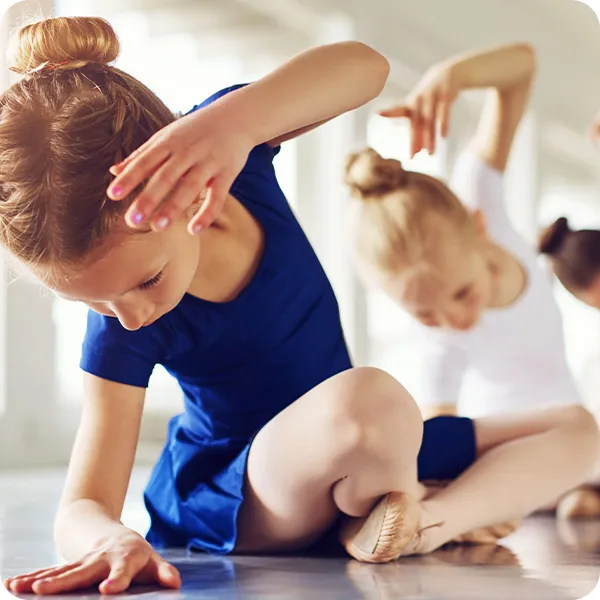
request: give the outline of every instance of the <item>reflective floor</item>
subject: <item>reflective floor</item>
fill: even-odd
[[[552,517],[536,517],[529,520],[500,547],[457,547],[444,549],[426,557],[411,558],[387,565],[368,565],[349,560],[343,557],[231,557],[187,556],[179,551],[166,553],[182,573],[184,584],[182,592],[162,592],[138,587],[131,594],[163,600],[186,598],[229,600],[330,600],[390,600],[394,599],[463,600],[575,600],[589,595],[598,582],[600,574],[600,521],[559,526]],[[64,476],[63,472],[0,474],[0,574],[2,578],[58,562],[51,540],[52,519]],[[141,501],[141,493],[146,473],[139,471],[133,481],[123,521],[142,532],[147,524]],[[64,596],[73,599],[98,596],[91,593]]]

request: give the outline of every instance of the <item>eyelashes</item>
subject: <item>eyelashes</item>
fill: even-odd
[[[149,289],[155,286],[159,283],[162,278],[163,274],[162,270],[156,276],[140,285],[140,289],[145,289],[143,290]]]

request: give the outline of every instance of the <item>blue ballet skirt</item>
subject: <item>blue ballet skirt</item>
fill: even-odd
[[[145,493],[145,502],[152,521],[147,538],[155,547],[181,547],[217,553],[231,553],[237,540],[236,518],[243,499],[246,466],[250,444],[255,434],[271,419],[305,393],[336,374],[351,368],[351,362],[343,335],[336,298],[321,265],[279,187],[272,162],[279,149],[264,144],[254,148],[230,191],[263,227],[266,247],[251,283],[230,303],[214,303],[186,294],[177,307],[151,325],[135,331],[126,331],[117,319],[89,312],[81,362],[82,369],[100,378],[145,388],[155,365],[160,364],[177,379],[184,394],[184,412],[170,420],[165,448],[155,467]],[[475,450],[473,427],[469,419],[449,418],[427,421],[418,467],[421,479],[452,479],[474,462]],[[234,86],[216,94],[192,110],[198,109],[240,86]]]

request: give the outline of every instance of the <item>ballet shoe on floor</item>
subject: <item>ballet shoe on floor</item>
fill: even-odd
[[[362,562],[377,563],[384,563],[394,561],[403,555],[412,553],[417,549],[423,531],[442,524],[436,524],[425,527],[420,527],[420,523],[423,512],[421,504],[410,495],[398,492],[394,492],[387,495],[379,501],[368,516],[360,518],[346,517],[340,529],[340,540],[350,556]]]
[[[506,537],[514,532],[520,524],[520,521],[516,520],[485,527],[478,528],[467,533],[454,538],[451,542],[459,544],[494,544],[499,540]]]
[[[585,519],[600,518],[600,489],[590,488],[580,488],[569,493],[560,500],[557,509],[557,516],[562,519]]]

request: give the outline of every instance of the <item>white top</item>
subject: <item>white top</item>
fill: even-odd
[[[580,403],[580,396],[566,362],[561,314],[553,295],[551,279],[543,270],[533,249],[521,238],[512,225],[505,208],[503,174],[489,166],[473,153],[468,152],[459,157],[449,186],[469,209],[479,208],[483,214],[490,237],[520,260],[527,273],[527,287],[521,297],[509,307],[486,309],[476,327],[466,332],[429,328],[415,322],[418,363],[413,386],[409,388],[419,405],[458,404],[459,414],[475,417],[554,403]]]

